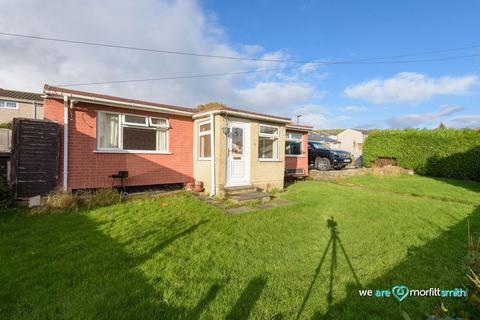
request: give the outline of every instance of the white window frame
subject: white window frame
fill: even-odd
[[[105,110],[97,110],[96,129],[96,148],[95,152],[101,153],[105,152],[108,153],[136,153],[159,154],[170,154],[169,132],[170,126],[169,122],[167,118],[157,117],[152,117],[157,119],[166,119],[167,126],[151,125],[151,117],[135,114],[126,113],[122,113]],[[143,129],[148,129],[156,131],[166,131],[166,150],[125,150],[123,147],[123,127],[129,127]],[[108,148],[100,147],[99,120],[100,114],[113,114],[118,115],[119,122],[118,127],[118,138],[119,140],[118,144],[118,148]],[[125,122],[125,115],[137,116],[146,118],[146,124],[134,124]]]
[[[0,108],[4,109],[8,109],[13,110],[18,109],[18,107],[19,103],[15,101],[12,100],[0,99]],[[15,107],[7,107],[7,103],[15,103]]]
[[[197,145],[198,143],[197,152],[197,159],[200,160],[211,160],[211,158],[212,154],[211,153],[210,157],[201,157],[201,145],[200,141],[202,136],[213,135],[212,134],[212,124],[210,120],[206,120],[208,121],[203,121],[198,123],[198,136]],[[200,127],[206,124],[210,124],[210,130],[204,131],[200,131]],[[210,141],[214,137],[210,136]]]
[[[300,157],[304,156],[304,150],[303,135],[302,133],[294,132],[287,132],[286,135],[286,143],[287,141],[294,142],[300,142],[300,154],[297,155],[293,154],[287,154],[285,151],[285,156],[288,157]],[[301,138],[297,139],[292,137],[292,134],[297,134],[301,135]],[[286,149],[286,144],[285,147]]]
[[[153,127],[158,128],[169,129],[170,126],[169,121],[167,118],[157,117],[149,117],[148,120],[150,126]],[[153,123],[152,119],[156,119],[165,120],[166,122],[166,124],[165,125],[161,125],[155,124]]]
[[[122,116],[122,125],[134,127],[148,127],[149,125],[149,117],[147,116],[137,115],[133,114],[123,113]],[[145,123],[143,124],[131,122],[127,122],[126,117],[127,116],[140,117],[145,118]]]
[[[260,137],[273,139],[277,139],[276,147],[277,151],[273,153],[275,154],[276,152],[277,157],[271,158],[260,158],[260,153],[258,153],[258,160],[261,161],[279,161],[280,153],[280,147],[279,149],[280,141],[280,128],[279,126],[275,126],[263,124],[259,124],[258,133],[258,143],[259,145]],[[277,129],[277,134],[270,134],[262,133],[261,130],[262,127],[273,128]]]

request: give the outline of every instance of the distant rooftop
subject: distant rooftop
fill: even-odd
[[[0,89],[0,99],[3,98],[21,100],[27,100],[32,101],[43,102],[42,94],[40,93],[36,93],[20,91],[12,90],[8,90],[1,88]]]

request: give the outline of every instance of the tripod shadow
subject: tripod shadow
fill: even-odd
[[[327,298],[328,307],[326,315],[330,315],[329,314],[333,301],[333,293],[334,273],[337,267],[337,263],[338,247],[340,250],[340,252],[344,257],[354,278],[357,285],[361,288],[361,284],[359,280],[348,256],[339,236],[339,232],[337,228],[337,223],[332,216],[331,218],[327,220],[327,226],[330,230],[331,235],[326,248],[315,271],[315,273],[301,306],[296,318],[298,320],[303,312],[307,302],[309,298],[314,285],[320,273],[322,265],[323,265],[327,255],[331,248],[331,258],[329,280],[329,289],[328,293]]]

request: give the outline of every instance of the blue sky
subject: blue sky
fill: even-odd
[[[204,5],[215,14],[219,22],[225,29],[231,41],[242,43],[260,43],[267,51],[284,50],[297,59],[312,60],[321,58],[343,60],[390,56],[480,45],[480,18],[480,1],[470,1],[455,2],[449,1],[313,1],[245,1],[233,3],[226,1],[203,1]],[[341,126],[389,126],[388,119],[413,114],[430,114],[426,121],[419,123],[412,122],[412,126],[432,126],[453,117],[433,117],[445,104],[458,106],[451,115],[455,117],[480,114],[480,91],[478,83],[468,87],[468,93],[437,94],[408,101],[404,99],[390,99],[384,102],[374,103],[365,99],[346,96],[344,88],[373,79],[387,79],[406,72],[424,75],[430,78],[478,76],[480,64],[480,57],[438,62],[377,65],[357,65],[329,66],[317,70],[329,74],[321,81],[317,81],[316,86],[326,94],[323,98],[311,99],[311,103],[323,105],[331,112],[352,118],[336,122]],[[480,53],[480,48],[407,58],[403,60],[435,58]],[[356,112],[342,112],[346,106],[356,106],[361,108],[345,108]]]
[[[6,88],[41,91],[43,84],[64,84],[152,78],[294,67],[298,68],[233,76],[81,86],[72,88],[193,107],[209,101],[219,101],[235,107],[292,117],[302,113],[301,121],[319,128],[358,127],[370,128],[407,127],[436,127],[441,121],[452,127],[480,127],[480,56],[464,59],[422,63],[319,65],[264,61],[242,61],[161,54],[48,42],[0,36],[0,86]],[[432,59],[480,53],[479,20],[480,1],[266,1],[158,0],[52,1],[40,3],[34,0],[0,0],[3,16],[0,22],[0,32],[6,32],[179,51],[252,58],[309,61],[314,60],[331,61],[364,59],[474,46],[479,47],[429,55],[399,58],[403,60]],[[17,17],[18,10],[22,10],[22,20]]]

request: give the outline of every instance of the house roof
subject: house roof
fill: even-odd
[[[16,100],[26,100],[30,101],[43,102],[42,94],[38,93],[26,92],[22,91],[10,90],[0,88],[0,98],[6,98]]]
[[[287,130],[288,129],[302,131],[306,131],[308,132],[312,130],[313,128],[313,126],[307,125],[303,125],[291,123],[290,123],[286,125]]]
[[[85,97],[93,99],[91,100],[99,99],[111,102],[118,102],[128,106],[130,103],[133,107],[137,105],[148,106],[152,108],[165,109],[191,115],[200,116],[203,114],[207,114],[213,111],[223,111],[241,114],[246,116],[259,117],[281,122],[290,122],[292,119],[283,117],[271,115],[233,108],[223,105],[216,105],[215,107],[201,110],[197,109],[163,104],[141,100],[125,98],[102,94],[87,92],[47,85],[44,86],[44,92],[47,96],[50,95],[54,96],[71,95],[79,97]],[[100,104],[102,101],[98,101]]]
[[[340,143],[340,142],[334,139],[328,137],[319,133],[315,132],[310,132],[309,135],[309,141],[317,141],[335,143]]]
[[[174,111],[178,111],[190,113],[193,115],[196,111],[195,109],[184,107],[163,104],[141,100],[120,97],[102,94],[81,91],[52,86],[46,84],[44,87],[44,93],[54,95],[62,95],[64,94],[81,96],[106,100],[128,104],[137,105],[142,105],[164,109],[169,109]]]
[[[196,115],[201,116],[199,115],[206,114],[207,114],[214,111],[226,111],[226,112],[230,111],[236,113],[240,113],[248,116],[249,115],[253,116],[258,117],[270,118],[274,120],[278,120],[282,122],[289,122],[292,120],[289,118],[272,115],[244,110],[240,109],[232,108],[228,106],[222,105],[219,104],[211,108],[204,109],[197,111]]]

